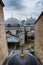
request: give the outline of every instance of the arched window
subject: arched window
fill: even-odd
[[[7,27],[11,27],[10,23],[9,25],[8,23]]]

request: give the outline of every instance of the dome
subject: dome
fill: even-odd
[[[24,24],[27,25],[36,23],[35,22],[35,18],[27,18]]]
[[[14,51],[13,53],[9,58],[5,64],[6,65],[40,65],[39,61],[37,60],[35,56],[34,56],[28,52],[27,51],[23,53],[26,55],[22,58],[20,56],[20,52],[15,53]]]
[[[12,25],[16,25],[20,24],[21,25],[20,19],[19,21],[18,19],[11,17],[13,18],[8,18],[5,22],[6,26],[8,24]]]

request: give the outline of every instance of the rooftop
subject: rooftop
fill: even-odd
[[[43,14],[43,10],[40,15],[36,21],[35,24],[37,23],[37,22]]]
[[[2,0],[0,0],[0,4],[1,4],[3,8],[4,6],[4,2],[3,4]]]

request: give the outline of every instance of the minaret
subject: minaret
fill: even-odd
[[[11,13],[11,18],[13,18],[13,13]]]
[[[5,27],[4,19],[3,10],[4,5],[2,1],[3,0],[0,0],[0,65],[2,65],[6,58],[7,58],[8,54],[8,52],[6,40]]]

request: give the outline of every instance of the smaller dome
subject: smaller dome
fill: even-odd
[[[27,18],[24,24],[24,25],[28,25],[36,23],[35,22],[35,18],[30,17],[32,18]]]

